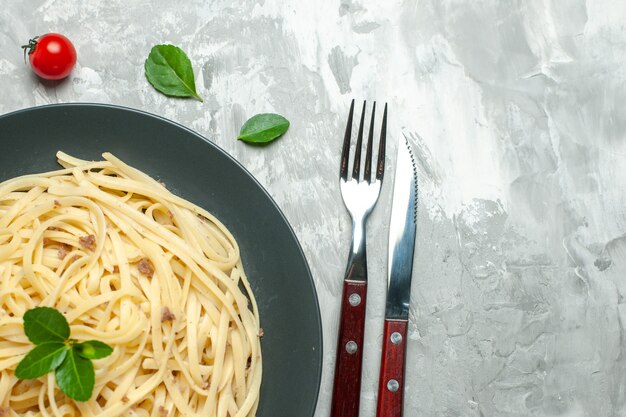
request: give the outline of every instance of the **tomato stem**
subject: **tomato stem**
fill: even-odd
[[[21,47],[24,51],[24,59],[26,64],[26,55],[28,51],[28,55],[32,54],[36,48],[37,44],[38,44],[37,40],[40,36],[35,36],[34,38],[30,39],[27,45],[22,45]]]

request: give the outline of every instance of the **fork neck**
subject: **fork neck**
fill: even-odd
[[[352,218],[352,227],[353,233],[351,245],[345,276],[345,280],[363,281],[367,281],[366,243],[365,224],[366,220],[366,216],[361,216],[363,217]]]

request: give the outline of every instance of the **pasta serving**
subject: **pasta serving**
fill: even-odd
[[[262,369],[258,308],[242,267],[238,245],[227,229],[210,213],[170,192],[160,183],[108,153],[103,154],[105,161],[87,162],[60,152],[56,156],[64,169],[35,175],[22,176],[0,183],[0,416],[100,416],[155,416],[250,417],[256,414]],[[79,341],[97,339],[113,347],[115,351],[109,357],[94,361],[96,376],[95,388],[89,402],[76,402],[65,396],[56,385],[53,372],[35,380],[18,380],[14,374],[16,366],[32,346],[24,334],[22,317],[26,311],[37,306],[51,306],[63,313],[71,327],[71,337]]]

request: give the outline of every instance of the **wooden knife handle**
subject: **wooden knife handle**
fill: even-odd
[[[331,417],[358,417],[360,400],[362,360],[366,303],[367,281],[358,281],[344,280],[336,362],[331,409]]]
[[[405,358],[407,339],[407,327],[408,321],[404,320],[385,320],[383,345],[379,383],[377,410],[377,417],[401,417],[403,412],[403,402]]]

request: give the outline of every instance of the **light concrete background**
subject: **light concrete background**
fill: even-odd
[[[349,244],[350,224],[339,193],[337,175],[344,125],[350,98],[386,101],[390,107],[390,153],[393,157],[401,130],[409,135],[419,162],[421,200],[411,313],[405,416],[594,416],[626,416],[624,329],[626,318],[626,136],[626,2],[615,0],[530,0],[526,1],[420,0],[217,1],[113,0],[3,0],[0,9],[0,113],[43,104],[61,102],[100,102],[124,105],[159,114],[194,129],[233,155],[266,187],[292,224],[308,258],[318,291],[324,327],[324,373],[316,417],[328,417],[334,361],[339,292]],[[369,224],[370,285],[361,416],[374,416],[385,284],[386,243],[393,160],[388,158],[387,180]],[[143,64],[152,44],[173,42],[187,52],[194,66],[199,91],[206,103],[168,98],[154,91],[144,78]],[[78,48],[79,62],[69,79],[57,86],[39,82],[24,64],[20,47],[32,36],[52,31],[64,32]],[[234,139],[243,121],[255,113],[273,111],[284,115],[293,123],[286,137],[268,148],[250,147]]]

